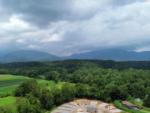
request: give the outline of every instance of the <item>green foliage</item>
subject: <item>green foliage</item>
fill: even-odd
[[[144,104],[146,107],[150,107],[150,93],[149,96],[148,94],[144,100]]]
[[[60,76],[58,72],[56,71],[51,71],[46,73],[45,72],[46,79],[49,80],[53,80],[58,81],[59,80],[59,76]]]
[[[0,113],[12,113],[10,109],[6,107],[0,107]]]
[[[87,85],[85,89],[77,87],[77,89],[84,90],[81,95],[81,93],[80,93],[75,96],[80,97],[85,97],[90,98],[101,99],[105,101],[112,101],[116,99],[127,99],[127,97],[131,96],[135,98],[139,98],[144,99],[147,94],[149,90],[150,84],[150,71],[148,70],[139,70],[139,68],[148,69],[150,68],[148,62],[124,62],[102,61],[86,61],[82,60],[84,61],[70,61],[52,62],[34,63],[36,62],[26,63],[15,63],[7,65],[0,65],[3,70],[7,70],[7,72],[14,74],[22,75],[26,75],[38,78],[43,77],[41,78],[45,78],[48,80],[53,80],[57,82],[60,81],[65,82],[69,82],[71,83]],[[131,68],[129,67],[138,68],[138,70],[136,69],[129,69]],[[20,92],[18,89],[18,94],[19,92],[23,93],[20,87]],[[24,93],[23,96],[25,95]]]
[[[114,100],[114,105],[118,108],[123,110],[127,112],[128,113],[148,113],[150,111],[139,110],[135,110],[129,109],[122,104],[121,101],[116,100],[115,102]]]
[[[26,99],[19,99],[17,103],[17,111],[18,111],[18,113],[41,113],[40,107],[39,104],[38,104],[37,103],[35,104],[35,99],[34,100],[32,100],[32,102],[31,102],[31,100],[28,100],[27,98]],[[34,101],[34,103],[32,103]],[[32,99],[33,99],[33,98]]]
[[[16,111],[16,97],[10,96],[6,97],[0,98],[0,109],[1,107],[4,111],[8,111],[11,113],[15,113]],[[10,111],[11,111],[12,112],[10,112]]]
[[[67,83],[63,84],[63,86],[61,88],[62,91],[61,91],[63,99],[62,99],[64,102],[69,101],[75,98],[76,93],[76,89],[74,85]]]
[[[75,98],[84,98],[99,99],[105,101],[111,102],[115,100],[124,100],[130,97],[135,98],[139,98],[143,100],[145,97],[145,103],[144,105],[148,106],[147,104],[149,100],[149,96],[148,96],[150,89],[150,62],[124,62],[104,61],[100,61],[80,60],[82,61],[70,60],[72,61],[49,62],[44,62],[16,63],[0,65],[0,72],[5,73],[4,71],[11,74],[21,75],[33,77],[37,79],[41,78],[44,79],[56,81],[48,85],[51,83],[47,83],[43,85],[39,85],[36,81],[32,80],[24,83],[19,86],[15,92],[16,96],[20,96],[27,99],[27,104],[31,105],[35,102],[43,109],[50,109],[55,106],[71,100]],[[55,82],[60,85],[54,86]],[[33,98],[34,101],[32,102],[30,98]],[[40,79],[40,81],[41,83],[44,81]],[[64,82],[60,84],[59,82]]]
[[[18,96],[26,96],[26,94],[31,93],[36,96],[40,95],[39,94],[39,88],[37,83],[36,80],[29,80],[25,82],[20,85],[16,90],[15,95]]]
[[[18,76],[6,75],[2,74],[1,76],[0,74],[0,96],[2,97],[12,95],[15,90],[17,86],[23,82],[28,79],[28,77]]]
[[[40,101],[43,108],[48,110],[53,107],[53,103],[54,105],[53,100],[53,96],[51,92],[47,89],[43,89],[40,97]]]
[[[117,99],[118,100],[123,100],[127,98],[128,94],[126,91],[125,89],[124,91],[125,87],[118,86],[115,84],[109,84],[107,85],[106,85],[104,93],[109,97],[110,97],[111,101],[113,101]]]

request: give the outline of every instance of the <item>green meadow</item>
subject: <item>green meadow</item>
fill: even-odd
[[[140,103],[134,100],[130,101],[132,103],[135,105],[140,106],[138,107],[143,108],[138,111],[136,110],[129,109],[122,104],[121,101],[117,100],[115,102],[114,100],[114,105],[118,108],[122,109],[123,110],[127,113],[150,113],[150,109],[143,106],[141,105],[143,104],[138,104]]]
[[[23,82],[27,80],[32,79],[32,78],[22,76],[8,75],[0,75],[0,107],[6,107],[10,109],[12,113],[16,113],[16,102],[18,98],[14,97],[13,94],[15,90],[17,87],[18,86]],[[61,87],[61,86],[63,83],[64,82],[60,83],[56,83],[58,84],[54,83],[56,82],[44,80],[40,79],[36,79],[38,83],[39,83],[41,87],[48,87],[46,88],[50,89],[54,87]]]
[[[10,110],[11,110],[12,113],[16,113],[16,97],[13,96],[13,94],[17,86],[19,85],[24,81],[30,78],[21,76],[5,75],[0,75],[0,98],[1,96],[0,101],[0,107],[6,107]]]
[[[0,75],[0,96],[12,95],[16,88],[18,86],[23,82],[30,79],[33,79],[28,77],[22,76],[8,75]],[[56,84],[54,81],[49,81],[40,79],[36,79],[38,83],[39,83],[41,87],[46,87],[50,89],[51,88],[56,86],[57,87],[61,87],[61,84],[63,84],[63,82],[59,83]]]
[[[7,96],[9,97],[0,98],[0,107],[3,107],[8,109],[11,110],[12,113],[16,113],[16,108],[17,110],[16,105],[16,98],[12,96]]]
[[[11,113],[16,113],[17,111],[17,101],[20,99],[24,99],[22,98],[12,96],[14,95],[14,93],[15,89],[23,82],[30,79],[34,79],[32,78],[27,77],[23,76],[9,75],[0,75],[0,107],[9,108],[7,109],[11,110]],[[123,110],[124,111],[131,113],[149,113],[150,109],[142,106],[142,103],[138,102],[133,99],[131,102],[143,108],[139,111],[137,111],[131,110],[122,105],[120,101],[116,101],[115,100],[114,105],[117,107]],[[40,87],[45,87],[51,90],[52,89],[55,87],[60,88],[62,87],[65,82],[57,82],[57,83],[53,81],[50,81],[42,79],[36,79]]]
[[[21,76],[5,75],[0,75],[0,96],[11,95],[12,95],[13,92],[19,84],[20,84],[24,81],[30,78]]]

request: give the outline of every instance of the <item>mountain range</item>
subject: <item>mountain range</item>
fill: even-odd
[[[37,61],[52,61],[60,59],[60,58],[54,55],[49,54],[45,52],[38,51],[32,50],[19,50],[17,51],[11,52],[4,55],[1,55],[0,60],[1,63],[17,62],[22,62]]]
[[[124,61],[130,61],[128,60],[132,61],[131,60],[135,61],[142,60],[150,60],[150,51],[139,52],[131,51],[124,50],[120,49],[104,49],[102,50],[98,50],[84,53],[78,54],[77,54],[70,56],[70,58],[75,59],[94,59],[109,60]]]
[[[0,63],[20,62],[40,61],[54,61],[59,60],[76,59],[81,59],[98,60],[107,60],[124,61],[146,61],[150,60],[150,51],[138,52],[133,51],[129,51],[118,49],[102,49],[104,50],[99,50],[87,52],[78,54],[74,54],[70,56],[64,57],[60,57],[44,52],[33,50],[21,50],[10,52],[4,55],[0,54]]]

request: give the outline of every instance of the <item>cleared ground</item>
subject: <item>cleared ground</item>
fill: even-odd
[[[112,104],[105,103],[100,101],[95,100],[81,99],[77,99],[79,100],[75,100],[71,102],[64,104],[60,106],[53,111],[51,112],[54,113],[122,113],[122,110],[121,110],[117,108]]]

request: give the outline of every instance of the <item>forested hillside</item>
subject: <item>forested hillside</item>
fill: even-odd
[[[16,63],[4,64],[0,66],[0,73],[7,74],[7,73],[17,75],[21,75],[33,77],[38,78],[44,78],[48,80],[61,81],[69,82],[74,83],[79,83],[86,84],[90,86],[92,86],[93,89],[85,96],[92,98],[96,98],[101,99],[107,101],[111,101],[117,99],[125,99],[129,97],[130,96],[143,99],[150,93],[150,71],[147,69],[150,69],[150,63],[148,62],[125,62],[103,61],[98,61],[74,60],[70,60],[70,61],[48,62],[42,62],[20,63]]]
[[[18,111],[26,108],[30,110],[32,108],[28,106],[24,106],[26,102],[36,111],[32,113],[38,113],[35,108],[38,106],[31,106],[34,105],[30,99],[34,98],[41,103],[35,105],[40,105],[41,107],[38,112],[44,109],[51,110],[55,106],[62,104],[76,98],[85,98],[101,100],[107,102],[114,102],[122,109],[119,104],[117,100],[133,100],[139,98],[142,102],[142,106],[150,107],[150,68],[150,62],[116,62],[112,61],[80,60],[67,60],[69,61],[46,62],[38,62],[22,63],[18,63],[0,64],[0,74],[4,74],[21,75],[31,77],[37,79],[45,79],[49,81],[54,81],[56,84],[61,82],[65,82],[63,89],[59,89],[52,88],[52,90],[47,89],[45,90],[38,85],[32,84],[29,80],[29,82],[24,83],[16,89],[15,95],[18,97],[22,97],[29,100],[19,104]],[[137,113],[144,113],[142,112],[134,112]],[[23,111],[18,113],[24,113]]]

